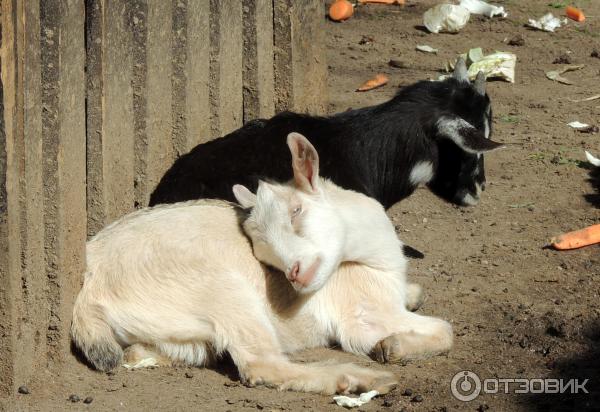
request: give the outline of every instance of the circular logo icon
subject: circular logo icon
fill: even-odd
[[[451,392],[456,399],[466,402],[476,399],[479,395],[482,388],[481,381],[477,374],[471,371],[460,371],[454,375],[451,381]]]

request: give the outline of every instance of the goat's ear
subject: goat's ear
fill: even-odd
[[[254,207],[256,203],[256,195],[244,186],[243,185],[235,184],[232,189],[234,195],[236,199],[241,206],[246,209]]]
[[[485,95],[486,77],[483,71],[479,71],[473,84],[473,86],[476,92],[483,96]]]
[[[468,73],[465,60],[461,57],[459,57],[456,62],[453,74],[453,78],[461,82],[467,82],[468,84],[469,80]]]
[[[287,141],[292,157],[292,165],[295,184],[297,188],[306,192],[311,193],[315,192],[317,189],[319,173],[319,159],[317,151],[309,141],[301,134],[293,132],[288,135]]]
[[[504,147],[504,145],[493,141],[485,137],[484,133],[477,129],[467,121],[459,117],[453,117],[443,116],[436,124],[439,137],[447,138],[451,140],[468,153],[481,153]]]

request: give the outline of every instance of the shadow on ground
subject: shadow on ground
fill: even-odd
[[[595,193],[586,194],[584,196],[585,200],[597,208],[600,208],[600,167],[594,167],[589,170],[589,177],[588,181],[591,185]]]
[[[552,371],[547,378],[562,379],[565,384],[570,379],[577,379],[581,385],[587,378],[587,382],[583,385],[588,393],[581,391],[573,393],[569,390],[564,393],[545,393],[524,395],[523,403],[527,406],[527,410],[538,411],[597,411],[600,404],[600,319],[581,332],[581,343],[588,348],[577,356],[557,359],[552,367]]]

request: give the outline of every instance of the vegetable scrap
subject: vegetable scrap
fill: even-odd
[[[351,398],[347,396],[342,395],[338,396],[334,396],[333,399],[337,405],[349,408],[357,407],[369,402],[373,398],[379,394],[379,392],[375,390],[360,394],[359,398]]]
[[[579,9],[575,7],[571,6],[567,6],[565,10],[566,15],[571,19],[577,22],[581,22],[585,21],[585,16],[583,12]]]
[[[432,53],[437,54],[438,50],[439,49],[432,48],[431,46],[425,45],[417,45],[416,48],[416,50],[427,53]]]
[[[451,33],[457,33],[466,25],[469,20],[470,16],[469,10],[459,5],[447,4],[440,4],[424,12],[423,20],[425,27],[432,33],[446,32]]]
[[[567,19],[560,20],[560,19],[556,17],[551,13],[548,13],[537,20],[531,19],[528,20],[528,26],[539,30],[550,32],[554,32],[555,29],[560,27],[563,25],[567,24]]]
[[[461,0],[459,5],[467,9],[470,13],[475,14],[483,15],[492,18],[498,16],[505,18],[509,15],[502,6],[497,6],[489,4],[481,0]]]
[[[329,12],[329,16],[332,20],[337,21],[341,21],[345,20],[349,18],[353,15],[354,10],[354,6],[347,0],[336,0],[330,7]]]
[[[587,157],[588,162],[597,167],[600,167],[600,159],[598,158],[597,158],[587,151],[585,151],[586,159]]]
[[[555,238],[551,239],[551,246],[558,250],[568,250],[575,249],[595,244],[600,243],[600,224],[596,224],[579,230],[565,233]]]
[[[558,82],[563,84],[570,85],[575,84],[570,80],[561,76],[563,74],[568,72],[573,71],[579,70],[585,67],[585,65],[571,65],[563,68],[563,69],[555,71],[550,71],[545,73],[547,78]]]
[[[389,80],[388,76],[380,73],[381,74],[377,74],[374,78],[368,80],[359,87],[356,91],[366,91],[374,89],[382,86],[386,84]]]

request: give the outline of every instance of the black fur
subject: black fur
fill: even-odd
[[[412,247],[407,245],[403,245],[403,252],[405,256],[410,258],[417,259],[422,259],[424,258],[424,254],[418,250]]]
[[[438,132],[437,121],[443,117],[461,117],[476,128],[479,136],[483,136],[484,118],[491,116],[489,96],[480,94],[468,83],[451,78],[441,82],[422,81],[403,89],[391,100],[379,105],[345,112],[328,117],[319,117],[287,112],[279,114],[268,120],[260,119],[252,121],[227,136],[200,145],[176,161],[163,177],[151,196],[150,205],[202,198],[221,198],[233,201],[232,186],[240,183],[254,191],[260,178],[284,181],[292,177],[289,149],[286,144],[286,136],[291,132],[299,132],[308,138],[315,147],[320,156],[320,174],[344,188],[361,192],[378,200],[386,209],[412,193],[417,187],[409,181],[410,170],[418,161],[432,161],[435,176],[430,183],[431,190],[447,199],[460,202],[459,193],[475,192],[475,182],[482,184],[485,180],[482,157],[466,152]]]

